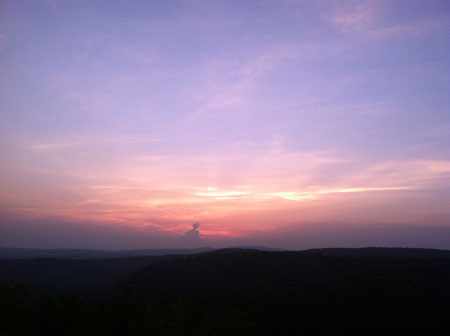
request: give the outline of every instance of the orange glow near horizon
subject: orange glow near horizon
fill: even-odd
[[[229,186],[221,185],[198,186],[189,184],[200,178],[195,172],[199,170],[199,165],[205,164],[204,158],[189,170],[174,171],[175,164],[166,158],[156,167],[147,167],[148,176],[152,176],[154,171],[160,174],[158,181],[151,177],[147,179],[142,166],[127,166],[95,178],[102,181],[102,184],[88,184],[94,177],[77,174],[77,180],[87,182],[78,184],[70,184],[56,192],[52,186],[38,185],[35,194],[20,195],[20,190],[12,190],[2,195],[3,203],[11,205],[5,209],[19,217],[27,218],[54,219],[75,222],[105,223],[104,225],[118,225],[144,229],[150,227],[159,231],[177,235],[181,235],[189,229],[190,223],[198,221],[202,222],[201,233],[203,238],[248,236],[249,232],[275,230],[272,222],[277,221],[279,228],[296,220],[338,220],[342,195],[349,194],[368,195],[362,198],[370,202],[376,202],[370,195],[381,193],[388,199],[395,193],[400,193],[404,196],[410,192],[423,188],[423,183],[416,184],[417,176],[447,173],[448,164],[440,162],[409,162],[409,177],[396,171],[393,163],[387,164],[382,176],[372,173],[381,169],[367,168],[367,175],[357,175],[353,180],[348,178],[348,186],[337,185],[333,186],[315,185],[312,175],[314,169],[320,169],[322,165],[333,164],[339,160],[319,158],[315,153],[311,158],[316,164],[306,163],[306,168],[297,175],[275,183],[275,179],[267,173],[266,166],[254,166],[240,172],[248,184],[233,183]],[[286,164],[297,165],[296,155],[271,155],[273,159],[272,166],[279,166],[277,160],[284,161],[282,169],[293,169]],[[36,206],[13,206],[25,197]],[[269,162],[267,157],[260,158],[256,157],[244,163],[248,167],[251,160]],[[183,182],[179,188],[173,181]],[[396,163],[403,168],[408,163]],[[304,185],[296,189],[288,186]],[[276,177],[277,171],[271,170],[272,175]],[[305,182],[311,178],[310,186]],[[251,220],[252,215],[259,220]],[[214,177],[220,181],[221,176]],[[45,194],[45,198],[37,197]],[[389,168],[389,174],[384,173]],[[265,214],[263,219],[259,214]],[[246,220],[239,220],[240,216]]]

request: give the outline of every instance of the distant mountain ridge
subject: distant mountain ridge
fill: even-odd
[[[401,258],[450,258],[450,250],[431,249],[421,248],[411,248],[389,247],[390,248],[382,247],[366,247],[362,248],[328,248],[304,250],[303,253],[309,253],[347,257],[378,257]]]
[[[183,259],[205,260],[209,255],[215,261],[225,258],[234,259],[241,263],[243,257],[255,256],[262,267],[273,267],[277,264],[271,261],[274,257],[281,262],[294,258],[312,258],[323,257],[331,260],[352,259],[365,261],[377,259],[403,260],[412,259],[427,261],[440,260],[450,260],[450,250],[443,250],[396,248],[335,248],[315,249],[299,251],[280,251],[276,249],[272,250],[261,246],[240,246],[224,249],[213,249],[208,247],[197,249],[132,250],[128,251],[74,250],[44,250],[48,254],[31,253],[26,249],[0,249],[0,276],[0,282],[24,283],[34,289],[57,293],[75,293],[81,295],[101,295],[111,289],[114,285],[135,273],[153,264],[161,264],[168,265],[167,262]],[[139,256],[131,254],[146,253],[151,252],[160,254]],[[10,251],[23,253],[6,254]],[[127,257],[119,252],[129,253]],[[39,252],[43,250],[32,250],[32,252]],[[6,255],[11,257],[2,257]]]
[[[185,255],[224,250],[252,250],[278,252],[290,251],[286,249],[254,245],[247,246],[233,246],[225,249],[221,248],[204,247],[187,249],[147,249],[125,250],[76,249],[40,249],[18,248],[0,247],[0,259],[33,259],[42,258],[83,260],[98,259],[124,258],[154,256],[177,255]],[[418,248],[382,247],[365,247],[363,248],[324,248],[301,250],[296,251],[298,252],[320,254],[338,256],[363,257],[396,257],[400,258],[411,257],[427,258],[432,257],[450,257],[450,250]]]
[[[175,254],[177,255],[194,254],[213,250],[212,248],[206,247],[187,249],[149,249],[127,250],[108,250],[86,249],[39,249],[17,248],[12,248],[0,247],[0,259],[27,259],[44,258],[67,259],[103,259],[127,257],[155,256],[159,256]]]
[[[0,247],[0,259],[30,259],[43,258],[66,259],[74,259],[78,260],[91,259],[104,259],[130,257],[154,256],[175,255],[185,255],[194,254],[216,250],[218,248],[205,247],[186,249],[148,249],[126,250],[110,250],[88,249],[37,249]],[[265,251],[283,251],[283,249],[275,248],[271,248],[263,246],[236,246],[237,249],[249,249]]]

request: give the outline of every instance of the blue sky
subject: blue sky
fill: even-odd
[[[201,237],[209,244],[253,238],[257,241],[294,231],[300,234],[308,227],[333,231],[349,225],[359,230],[398,226],[414,229],[432,226],[446,230],[450,227],[450,113],[449,109],[450,3],[446,1],[33,1],[1,1],[0,6],[0,173],[2,184],[0,199],[5,233],[1,245],[46,245],[40,242],[26,243],[21,222],[61,223],[61,241],[79,227],[107,230],[127,229],[150,238],[165,236],[165,245],[181,244],[178,238],[199,220]],[[333,240],[316,240],[318,244],[333,244]],[[413,239],[402,244],[421,245]],[[390,242],[392,230],[384,236]]]

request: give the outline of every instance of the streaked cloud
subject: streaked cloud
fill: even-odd
[[[126,136],[121,137],[113,136],[75,136],[71,137],[64,137],[55,142],[36,142],[25,145],[33,151],[42,152],[60,150],[73,149],[75,148],[80,149],[89,150],[89,147],[99,145],[108,145],[112,146],[117,145],[133,145],[145,143],[152,143],[162,141],[160,139]]]

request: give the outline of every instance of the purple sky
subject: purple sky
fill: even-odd
[[[152,248],[209,245],[262,244],[296,249],[333,246],[377,246],[450,247],[450,1],[424,1],[131,1],[1,0],[0,7],[0,246],[26,247]],[[199,232],[192,234],[192,223],[200,222]]]

